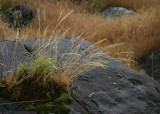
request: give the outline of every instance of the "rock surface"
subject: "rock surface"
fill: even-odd
[[[128,8],[118,7],[111,7],[107,8],[103,10],[102,11],[102,15],[105,17],[111,16],[114,17],[118,17],[124,14],[134,14],[135,12],[135,11],[127,9]]]
[[[147,56],[144,57],[139,60],[139,65],[141,69],[144,69],[147,74],[159,82],[160,82],[160,50],[158,50],[152,53]]]
[[[31,22],[34,17],[34,12],[30,9],[24,6],[20,5],[17,5],[13,7],[8,9],[9,10],[3,11],[2,16],[1,16],[3,21],[9,23],[9,25],[14,27],[15,28],[22,28],[22,27],[27,25]]]
[[[72,82],[70,91],[71,95],[74,100],[71,104],[67,105],[71,108],[70,114],[160,114],[160,85],[147,75],[142,75],[135,71],[131,70],[127,68],[119,61],[104,54],[100,55],[102,56],[95,57],[88,61],[90,61],[98,59],[107,60],[108,62],[105,69],[100,67],[98,67],[90,71],[80,75],[77,79]],[[9,42],[14,46],[16,43],[20,45],[15,47],[17,47],[16,55],[20,52],[19,57],[24,60],[28,61],[30,57],[35,56],[37,53],[42,52],[47,54],[47,50],[52,50],[48,54],[54,56],[56,52],[59,60],[65,61],[66,56],[61,57],[64,53],[75,52],[79,53],[84,52],[81,57],[80,61],[84,60],[83,58],[92,53],[100,52],[99,49],[94,46],[90,43],[84,40],[80,39],[65,38],[57,39],[57,43],[54,39],[32,39],[22,40],[22,42],[3,41],[0,45],[7,44],[6,47],[9,47],[8,52],[12,52],[14,48],[10,48],[8,43]],[[7,107],[9,105],[4,105],[4,99],[0,98],[0,113],[4,112],[8,112],[24,113],[19,111],[17,105],[13,104]],[[3,56],[9,60],[13,58],[13,56]],[[55,44],[57,44],[57,47],[58,53],[54,50]],[[5,64],[11,66],[5,61],[1,60],[1,55],[0,60]],[[83,51],[87,49],[92,46],[91,50]],[[16,59],[18,64],[18,62],[21,59]],[[1,66],[0,68],[1,72],[3,69]],[[78,46],[77,50],[74,48]],[[35,113],[33,112],[27,112],[30,113]]]
[[[14,69],[16,69],[15,65],[16,66],[18,65],[20,61],[26,61],[26,62],[30,59],[27,57],[31,57],[32,56],[31,53],[28,52],[23,45],[23,44],[20,43],[22,42],[10,41],[0,41],[0,78],[3,75],[7,75],[14,72]]]

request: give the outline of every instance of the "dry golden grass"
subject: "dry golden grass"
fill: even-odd
[[[99,41],[104,40],[103,42],[97,45],[100,49],[112,56],[117,58],[127,64],[132,64],[135,62],[131,60],[139,59],[140,57],[144,56],[157,49],[160,48],[160,26],[160,6],[159,8],[160,1],[158,0],[100,0],[99,3],[101,5],[97,6],[96,0],[94,1],[89,0],[86,2],[79,3],[80,5],[75,4],[69,1],[61,0],[12,0],[12,4],[10,4],[6,7],[12,6],[16,4],[21,4],[26,6],[34,10],[36,16],[31,25],[30,25],[22,30],[21,33],[17,33],[17,32],[7,28],[5,24],[1,24],[3,22],[0,22],[0,32],[2,34],[0,37],[1,40],[7,39],[11,40],[15,39],[28,38],[34,38],[57,37],[62,36],[75,37],[80,36],[85,39],[95,44],[95,43]],[[125,15],[119,18],[109,18],[105,19],[96,12],[102,8],[111,6],[122,6],[136,10],[138,14],[130,15]]]
[[[13,100],[19,101],[24,100],[34,100],[43,98],[44,99],[53,99],[63,93],[68,93],[70,86],[71,81],[78,77],[79,75],[94,69],[94,68],[99,67],[106,68],[107,66],[105,65],[109,62],[106,60],[97,59],[91,60],[96,57],[102,56],[105,55],[101,52],[95,52],[93,44],[84,50],[80,51],[80,48],[85,40],[81,40],[78,45],[74,46],[74,42],[75,42],[79,39],[75,38],[71,43],[71,47],[70,52],[66,53],[62,53],[61,58],[57,58],[59,57],[61,52],[57,49],[59,41],[58,37],[53,41],[43,45],[37,50],[38,52],[37,56],[31,59],[31,61],[26,64],[20,62],[17,68],[10,70],[10,76],[3,76],[0,80],[0,89],[1,91],[0,96],[11,98]],[[50,55],[53,49],[55,53],[52,55]],[[39,95],[37,97],[37,91],[38,91]],[[88,52],[90,53],[86,55],[87,51]],[[38,43],[38,39],[36,43]],[[15,71],[17,72],[15,75]],[[51,56],[46,56],[49,55]]]

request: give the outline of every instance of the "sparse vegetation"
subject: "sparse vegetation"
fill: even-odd
[[[15,75],[7,77],[4,77],[0,79],[0,85],[1,91],[0,95],[7,98],[17,101],[30,100],[44,99],[55,98],[61,95],[61,93],[67,93],[67,89],[65,83],[62,85],[58,84],[61,83],[58,79],[56,81],[56,78],[60,78],[59,74],[57,74],[61,71],[57,68],[54,68],[54,60],[51,60],[53,59],[42,56],[38,56],[33,60],[27,65],[26,65],[22,63],[19,64],[17,70],[18,73]],[[38,95],[37,93],[38,91]]]
[[[54,37],[57,38],[62,36],[73,37],[80,37],[85,39],[91,42],[100,48],[104,52],[120,60],[126,64],[129,68],[137,69],[136,60],[143,56],[144,56],[155,50],[160,48],[160,11],[159,0],[93,0],[89,0],[82,2],[77,3],[69,1],[63,0],[6,0],[4,3],[4,0],[0,0],[0,11],[2,11],[17,4],[21,4],[32,9],[35,13],[35,18],[31,24],[25,28],[23,28],[20,32],[8,27],[9,26],[0,19],[0,40],[11,40],[25,38],[50,38]],[[78,75],[92,69],[84,69],[88,66],[92,66],[96,67],[99,66],[104,67],[102,61],[97,61],[85,63],[86,62],[79,62],[79,59],[82,55],[78,53],[73,53],[72,56],[75,59],[70,59],[60,67],[60,66],[56,58],[48,57],[40,55],[33,59],[30,63],[26,64],[20,63],[17,69],[18,74],[8,77],[4,77],[0,79],[0,88],[2,91],[0,95],[17,101],[29,100],[46,99],[55,99],[63,93],[68,93],[69,86],[70,82],[78,76]],[[111,6],[122,6],[134,10],[138,13],[131,15],[125,15],[118,18],[104,18],[99,13],[102,9]],[[97,55],[95,54],[90,56],[90,58]],[[34,91],[40,93],[35,95]],[[32,108],[30,108],[37,111],[37,108]],[[42,107],[46,104],[42,105]]]

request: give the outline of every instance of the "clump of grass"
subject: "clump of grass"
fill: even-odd
[[[15,75],[10,76],[1,78],[0,81],[0,85],[1,91],[0,95],[4,97],[8,98],[12,100],[20,101],[27,100],[31,100],[44,99],[55,98],[61,95],[61,93],[67,93],[67,90],[65,86],[64,85],[60,85],[58,81],[61,81],[59,80],[55,80],[56,77],[58,77],[60,70],[56,68],[53,68],[54,64],[54,60],[53,59],[42,56],[38,56],[35,58],[28,64],[27,65],[22,63],[19,64],[17,70],[18,73]]]
[[[69,91],[71,84],[72,81],[80,75],[91,70],[92,70],[97,67],[101,67],[106,68],[106,63],[109,61],[98,59],[96,59],[96,57],[103,56],[103,53],[97,50],[99,49],[95,49],[94,45],[90,45],[89,47],[84,50],[79,51],[84,40],[81,40],[77,39],[71,40],[72,46],[71,44],[70,52],[61,54],[61,58],[59,58],[59,54],[62,52],[59,52],[58,43],[60,39],[54,39],[54,41],[53,41],[41,46],[35,53],[35,56],[29,63],[25,64],[21,62],[19,64],[16,70],[17,71],[16,75],[15,73],[9,76],[3,76],[0,80],[0,96],[4,98],[13,100],[14,101],[18,101],[19,103],[24,102],[28,104],[26,105],[20,105],[25,109],[38,111],[40,113],[42,108],[50,109],[48,111],[52,110],[56,113],[61,112],[65,112],[67,113],[71,110],[64,105],[68,103],[72,100],[69,96],[63,95],[61,94],[65,93],[69,95]],[[36,102],[41,101],[36,105],[34,106],[33,107],[31,103]],[[45,55],[49,55],[50,51],[53,51],[54,50],[54,54],[50,56]],[[73,44],[77,41],[75,40],[80,41],[75,47],[75,44]],[[48,50],[46,53],[46,49]],[[45,102],[41,102],[42,101],[46,101]],[[38,43],[38,39],[37,42],[35,43]],[[62,109],[64,110],[59,110]]]

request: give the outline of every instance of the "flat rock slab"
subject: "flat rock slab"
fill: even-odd
[[[147,74],[159,82],[160,82],[160,50],[158,50],[152,53],[147,56],[144,57],[139,60],[139,65],[141,69],[144,69]]]
[[[112,67],[106,69],[98,68],[97,68],[78,77],[77,80],[73,81],[72,89],[70,90],[71,92],[71,96],[90,114],[156,114],[160,113],[160,90],[159,85],[152,80],[147,76],[141,75],[137,73],[134,72],[136,71],[128,71],[125,69],[120,69]]]
[[[82,74],[76,79],[71,83],[71,87],[70,92],[71,95],[74,100],[72,104],[66,105],[72,108],[70,114],[160,114],[160,85],[147,75],[142,75],[137,72],[127,68],[127,67],[117,60],[103,53],[97,48],[93,45],[87,41],[81,39],[65,38],[61,38],[56,40],[54,39],[29,39],[20,41],[15,43],[19,44],[15,55],[11,56],[5,56],[6,59],[9,59],[9,57],[17,56],[23,60],[27,62],[30,58],[36,56],[39,52],[53,57],[57,56],[57,60],[61,61],[62,64],[68,57],[68,55],[65,56],[64,54],[69,53],[84,53],[80,57],[79,62],[92,61],[100,59],[107,61],[106,68],[97,67],[92,70]],[[8,106],[3,104],[4,105],[0,105],[0,113],[5,112],[12,112],[21,113],[16,104]],[[100,55],[88,60],[84,58],[93,53],[101,53]],[[11,43],[14,47],[15,42],[9,41],[4,41],[0,44],[8,44],[7,46],[10,47],[10,46],[7,42]],[[8,62],[0,58],[1,62],[7,66],[11,66]],[[14,68],[21,59],[15,59],[18,61],[14,64]],[[4,103],[4,99],[0,98],[0,104]],[[15,48],[7,48],[12,51]],[[3,71],[3,67],[0,67],[0,70]],[[4,55],[2,53],[0,57]]]

